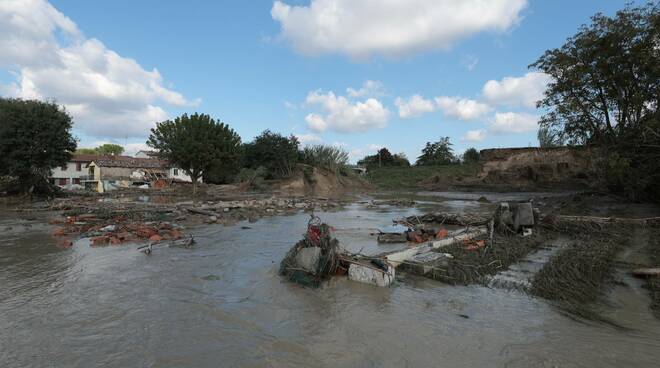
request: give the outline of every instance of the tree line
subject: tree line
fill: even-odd
[[[469,148],[461,155],[456,155],[452,147],[449,137],[442,137],[438,142],[427,142],[420,155],[416,160],[414,166],[435,166],[459,164],[474,164],[479,161],[480,153],[474,148]],[[404,153],[392,154],[388,149],[383,147],[374,155],[368,155],[358,161],[358,165],[371,169],[379,167],[410,167],[411,163]]]
[[[579,145],[592,147],[595,152],[600,184],[612,191],[625,194],[634,199],[651,199],[660,202],[660,98],[660,4],[650,2],[642,6],[627,6],[612,17],[596,14],[560,47],[546,51],[530,68],[546,73],[551,80],[538,106],[544,113],[540,121],[539,140],[542,146]],[[296,136],[286,136],[266,130],[251,142],[243,143],[237,133],[226,124],[213,119],[208,115],[195,113],[158,123],[151,131],[147,144],[158,152],[159,156],[168,160],[182,169],[194,179],[202,177],[208,182],[221,183],[237,180],[257,180],[282,178],[293,175],[299,163],[325,168],[346,174],[348,154],[340,148],[322,145],[302,148]],[[72,119],[65,110],[53,102],[0,98],[0,181],[14,183],[17,190],[34,192],[47,189],[51,169],[65,164],[76,150],[76,141],[71,134]],[[479,153],[472,147],[459,158],[455,154],[447,136],[436,142],[428,142],[415,162],[417,166],[441,165],[478,161]],[[359,163],[368,167],[411,166],[405,154],[393,154],[383,147],[376,154],[364,157]],[[111,145],[104,145],[83,153],[121,154],[124,150]]]

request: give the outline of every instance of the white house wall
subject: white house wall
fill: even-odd
[[[88,176],[89,172],[87,166],[90,163],[81,162],[81,169],[79,172],[77,169],[77,162],[68,162],[65,171],[60,167],[55,168],[52,170],[50,178],[55,180],[55,185],[60,185],[59,179],[67,179],[67,186],[72,184],[74,179],[79,179],[82,177]]]

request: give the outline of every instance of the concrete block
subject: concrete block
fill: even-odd
[[[378,269],[372,265],[350,264],[348,272],[348,276],[350,280],[382,287],[390,286],[394,282],[395,276],[395,268],[388,264],[388,272]]]

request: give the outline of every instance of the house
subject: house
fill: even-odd
[[[74,154],[67,164],[61,167],[58,167],[52,170],[51,175],[49,179],[50,183],[64,188],[71,189],[78,187],[83,189],[85,180],[89,179],[88,167],[91,162],[105,156],[97,155]]]
[[[165,161],[153,158],[139,158],[127,156],[105,156],[90,163],[88,167],[89,178],[86,182],[86,187],[100,193],[121,188],[137,187],[154,182],[160,179],[168,179],[169,164]]]
[[[189,175],[186,174],[183,170],[173,166],[168,168],[168,178],[172,180],[182,182],[186,182],[190,183],[192,180]],[[143,150],[139,150],[135,155],[136,158],[155,158],[157,154],[157,151]],[[202,181],[200,178],[199,182],[201,183]]]

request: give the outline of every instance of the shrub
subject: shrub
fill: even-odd
[[[251,187],[255,189],[263,189],[267,173],[267,169],[263,167],[259,167],[255,169],[245,168],[241,169],[235,177],[235,183],[246,183]]]
[[[314,167],[326,169],[338,173],[348,164],[349,157],[347,152],[338,147],[326,145],[315,145],[313,146],[305,147],[301,152],[301,161],[306,164]]]
[[[465,163],[476,163],[479,161],[480,157],[480,153],[474,148],[469,148],[464,152],[463,157],[464,164]]]

